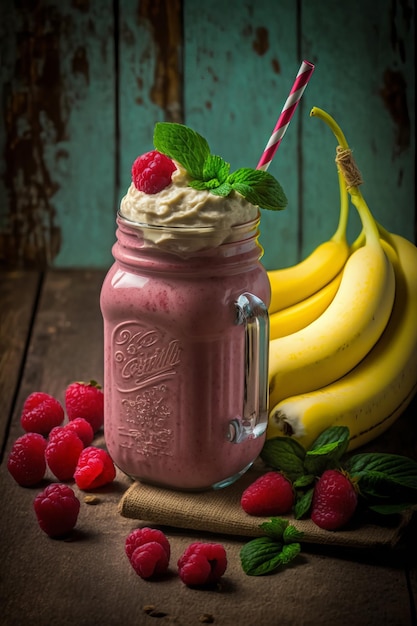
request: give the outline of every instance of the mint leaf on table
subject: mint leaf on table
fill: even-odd
[[[276,517],[272,517],[271,520],[262,523],[259,527],[265,534],[265,535],[274,539],[282,540],[285,531],[289,524],[288,520],[281,518]]]
[[[281,563],[281,554],[283,545],[269,537],[261,537],[253,540],[244,545],[240,552],[241,565],[245,573],[252,576],[258,576],[267,574],[277,569]]]
[[[307,451],[304,462],[304,466],[306,471],[311,474],[320,475],[327,469],[333,469],[339,466],[340,462],[348,447],[350,434],[348,427],[331,427],[325,430],[313,443]]]
[[[412,502],[417,502],[417,462],[401,455],[375,452],[376,453],[362,453],[356,454],[349,458],[345,466],[350,475],[356,480],[360,491],[362,495],[371,499],[377,498],[385,500],[384,505],[390,505],[408,499]]]
[[[160,122],[155,125],[153,141],[156,149],[170,158],[176,161],[185,168],[190,175],[198,179],[203,179],[203,173],[205,161],[210,156],[210,149],[206,140],[199,134],[190,128],[181,124],[165,122]]]
[[[288,525],[284,531],[283,536],[284,545],[285,544],[294,544],[299,542],[302,538],[304,533],[295,528],[296,527],[288,523]]]
[[[334,426],[326,429],[318,436],[310,447],[308,451],[317,451],[327,446],[331,446],[331,444],[336,444],[333,449],[337,449],[336,455],[339,460],[344,455],[348,447],[350,439],[350,432],[348,427],[342,426]]]
[[[404,502],[396,504],[381,504],[367,505],[370,510],[382,515],[391,515],[401,513],[407,509],[412,508],[413,504],[409,502]]]
[[[246,575],[257,576],[268,574],[278,569],[287,565],[298,555],[301,550],[299,541],[302,537],[303,533],[299,531],[286,520],[279,518],[273,518],[259,526],[268,536],[255,538],[243,546],[240,552],[241,565]]]
[[[304,461],[306,454],[305,450],[296,440],[289,437],[276,437],[266,440],[260,455],[265,464],[276,470],[281,471],[287,478],[293,482],[301,478],[306,473],[304,467]]]
[[[311,485],[315,482],[315,475],[311,474],[304,474],[304,475],[297,479],[293,482],[293,487],[296,489],[303,489],[310,486]]]
[[[298,493],[296,501],[294,505],[294,515],[295,519],[301,519],[307,516],[311,508],[314,491],[314,486],[310,488],[310,489],[303,493]]]

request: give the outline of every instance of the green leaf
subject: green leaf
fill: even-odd
[[[210,190],[207,182],[199,179],[193,179],[188,182],[189,186],[197,190]]]
[[[306,516],[309,512],[311,507],[314,491],[314,486],[306,492],[298,497],[295,503],[294,508],[294,513],[295,519],[301,519]]]
[[[272,517],[270,521],[260,524],[260,528],[263,530],[266,535],[274,539],[278,540],[282,540],[284,533],[287,528],[289,524],[288,520],[282,518]]]
[[[294,481],[298,479],[305,474],[304,465],[304,460],[306,453],[303,447],[294,439],[290,437],[274,437],[266,441],[261,452],[261,457],[264,462],[271,467],[282,472],[289,480]]]
[[[360,491],[363,495],[371,497],[389,498],[393,501],[404,498],[404,494],[408,494],[413,502],[417,502],[417,462],[407,457],[401,455],[375,452],[376,453],[362,453],[352,456],[346,464],[346,468],[352,477],[356,477]]]
[[[220,156],[213,155],[209,154],[204,163],[203,170],[203,177],[204,181],[208,181],[212,179],[217,179],[220,185],[225,182],[229,174],[230,168],[230,164],[223,160]]]
[[[368,505],[377,504],[385,507],[395,504],[401,504],[406,501],[412,503],[417,503],[417,463],[411,459],[400,455],[381,453],[363,453],[352,456],[347,463],[347,469],[351,476],[356,479],[360,492],[368,501]]]
[[[282,567],[287,565],[301,552],[301,547],[299,543],[289,543],[291,544],[284,545],[281,552],[280,557],[280,561],[279,565]]]
[[[245,573],[252,576],[258,576],[267,574],[277,569],[281,563],[281,558],[282,544],[269,537],[261,537],[253,540],[244,545],[240,552],[241,565]]]
[[[289,544],[299,542],[302,538],[304,534],[303,532],[298,530],[295,526],[289,524],[285,530],[284,529],[283,540],[284,544]]]
[[[210,154],[210,149],[207,142],[203,137],[193,130],[181,124],[165,122],[160,122],[155,125],[154,134],[154,143],[155,149],[173,159],[183,166],[186,170],[193,178],[202,179],[204,166],[205,163]]]
[[[306,471],[317,476],[322,474],[326,469],[333,469],[339,466],[340,452],[340,444],[335,442],[327,444],[316,450],[311,450],[307,451],[304,464]]]
[[[282,187],[276,179],[266,171],[256,170],[249,168],[241,168],[229,176],[227,180],[231,185],[233,189],[245,197],[251,203],[259,206],[264,209],[275,210],[284,209],[288,202]]]
[[[380,514],[385,515],[389,515],[401,513],[406,510],[412,507],[412,504],[408,503],[396,503],[392,504],[379,504],[369,505],[369,509]]]
[[[301,547],[299,543],[293,543],[283,544],[269,537],[262,537],[253,540],[244,545],[240,552],[240,557],[243,570],[248,575],[255,576],[259,576],[271,573],[279,568],[287,565],[300,553]]]
[[[308,450],[315,450],[319,449],[324,446],[331,443],[336,443],[340,444],[342,450],[344,444],[345,448],[341,454],[341,457],[347,449],[349,442],[350,437],[350,433],[348,427],[342,426],[334,426],[326,429],[318,436]]]
[[[232,190],[232,188],[230,184],[226,182],[222,183],[222,184],[215,188],[210,190],[212,194],[222,196],[228,196]]]
[[[217,196],[228,196],[233,189],[245,197],[249,202],[262,208],[275,210],[282,209],[287,205],[287,199],[281,186],[277,180],[267,172],[246,168],[242,168],[229,175],[230,165],[220,157],[211,154],[207,141],[200,135],[189,127],[181,124],[165,122],[160,122],[155,125],[154,134],[154,148],[180,164],[188,173],[193,180],[189,182],[190,187],[200,190],[207,190]]]
[[[325,470],[335,468],[339,466],[339,462],[345,453],[349,444],[350,433],[348,427],[331,427],[322,432],[307,451],[304,463],[305,469],[310,473],[317,475],[322,474]]]
[[[293,482],[293,485],[294,489],[302,489],[312,484],[315,480],[315,476],[312,474],[305,474]]]
[[[269,521],[263,523],[259,526],[267,536],[255,539],[245,544],[241,550],[240,555],[242,567],[246,574],[255,576],[264,575],[286,565],[295,558],[301,548],[298,542],[302,537],[303,533],[299,531],[285,519],[274,517]]]

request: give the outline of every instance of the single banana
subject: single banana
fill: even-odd
[[[393,306],[395,291],[395,278],[392,264],[382,248],[376,223],[356,184],[350,184],[348,191],[361,220],[366,243],[350,255],[345,265],[340,286],[333,300],[321,316],[299,331],[270,341],[269,372],[270,406],[274,406],[285,398],[319,389],[345,375],[365,357],[378,340],[387,325]],[[315,113],[321,117],[330,125],[338,140],[340,149],[349,154],[351,167],[355,169],[348,145],[342,132],[331,117],[320,109],[314,108]],[[346,180],[346,163],[337,166]]]
[[[280,337],[291,334],[303,328],[319,317],[329,305],[335,296],[340,284],[342,277],[343,269],[330,282],[321,289],[309,297],[280,311],[270,314],[269,318],[270,322],[270,339],[274,339]]]
[[[343,178],[339,172],[340,208],[339,223],[333,236],[327,241],[321,244],[307,257],[298,264],[285,268],[268,271],[271,288],[271,300],[268,312],[271,314],[291,306],[309,297],[329,283],[339,274],[347,260],[350,251],[346,236],[346,230],[348,218],[349,202]]]
[[[304,446],[309,447],[319,434],[329,426],[340,425],[350,427],[350,449],[356,448],[372,440],[389,428],[408,406],[417,391],[417,247],[399,235],[388,235],[387,239],[396,251],[390,253],[396,277],[396,294],[392,314],[384,333],[371,351],[351,372],[332,384],[313,392],[292,397],[277,404],[271,412],[267,433],[268,437],[292,435]]]

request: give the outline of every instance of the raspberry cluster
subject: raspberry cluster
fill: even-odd
[[[144,527],[132,531],[127,537],[125,543],[125,552],[134,570],[141,578],[146,579],[162,575],[168,570],[171,551],[169,541],[163,532],[155,528]],[[217,583],[225,572],[227,567],[227,556],[224,547],[217,543],[210,543],[196,542],[189,545],[177,561],[178,573],[182,581],[188,586],[201,586]]]
[[[20,486],[29,487],[39,484],[45,478],[47,467],[59,482],[51,484],[35,498],[34,508],[41,529],[53,537],[64,535],[73,528],[77,520],[80,504],[70,486],[61,484],[73,480],[80,490],[96,489],[113,481],[116,475],[116,470],[113,462],[107,451],[92,445],[96,433],[103,426],[104,410],[103,393],[97,382],[86,383],[74,382],[65,389],[65,405],[68,421],[64,424],[65,412],[59,401],[49,394],[38,392],[31,393],[24,403],[20,419],[21,426],[26,432],[15,441],[10,451],[7,461],[7,467],[10,474]]]
[[[358,503],[358,497],[356,489],[347,474],[337,469],[330,469],[323,472],[314,485],[310,514],[311,520],[319,527],[328,530],[336,530],[347,525],[355,513]],[[295,503],[295,496],[292,484],[283,474],[277,471],[271,471],[262,475],[244,490],[241,497],[241,505],[244,511],[250,515],[259,516],[275,516],[290,513]]]

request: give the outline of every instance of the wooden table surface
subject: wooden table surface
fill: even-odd
[[[142,581],[132,570],[124,553],[124,541],[127,534],[142,522],[122,518],[117,510],[119,500],[130,481],[119,472],[113,485],[98,491],[99,503],[94,506],[84,503],[85,494],[76,490],[82,503],[76,529],[68,540],[51,540],[38,528],[31,503],[42,487],[20,488],[6,471],[6,459],[13,441],[23,433],[19,419],[24,400],[34,390],[46,391],[63,401],[65,387],[74,380],[103,379],[102,334],[99,294],[104,275],[103,271],[63,270],[41,274],[34,272],[13,272],[0,274],[1,303],[0,316],[0,441],[2,445],[2,461],[0,471],[0,624],[9,626],[122,625],[126,626],[169,623],[184,625],[207,623],[242,626],[352,625],[416,625],[417,580],[415,522],[397,548],[377,551],[337,549],[333,547],[307,547],[291,568],[267,577],[247,577],[240,568],[239,554],[243,539],[211,535],[164,527],[173,548],[169,574],[161,581]],[[219,540],[227,547],[229,566],[221,584],[213,590],[188,589],[175,573],[175,561],[192,540]],[[416,401],[401,419],[374,445],[374,449],[397,452],[417,458]]]

